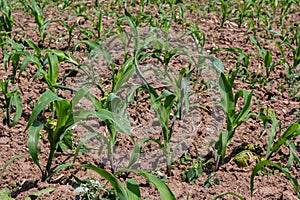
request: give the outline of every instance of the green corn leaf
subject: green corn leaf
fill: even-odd
[[[99,109],[98,111],[84,110],[78,111],[74,113],[74,118],[75,122],[79,122],[77,121],[84,119],[89,116],[94,116],[98,118],[103,121],[108,120],[112,121],[116,127],[118,131],[126,134],[130,135],[130,123],[126,117],[112,112],[105,109]]]
[[[223,164],[224,162],[226,151],[227,145],[229,141],[230,137],[229,139],[229,135],[228,131],[222,131],[219,136],[218,147],[218,154],[221,155],[222,161]]]
[[[273,143],[277,134],[277,133],[276,129],[279,123],[280,122],[276,119],[276,115],[274,111],[270,111],[270,115],[272,123],[272,125],[270,129],[270,132],[268,138],[268,145],[266,155],[266,159],[268,159],[272,152],[271,150],[272,146]]]
[[[224,72],[224,68],[222,63],[220,59],[210,56],[206,57],[208,59],[212,62],[213,67],[218,71],[222,73]]]
[[[135,182],[137,181],[133,179],[130,179],[126,180],[126,189],[128,196],[128,200],[141,200],[141,195],[139,187],[137,182]]]
[[[58,145],[59,145],[59,149],[57,150],[64,152],[69,149],[72,150],[74,149],[74,143],[72,137],[73,139],[73,134],[72,130],[68,127],[69,128],[66,128],[65,132],[60,135]]]
[[[139,170],[131,169],[124,169],[117,172],[115,173],[118,174],[124,172],[132,172],[142,176],[145,178],[158,189],[159,192],[162,200],[175,200],[176,198],[175,196],[166,184],[161,180],[153,175],[146,172],[144,172]]]
[[[115,77],[114,82],[114,87],[112,91],[113,92],[115,92],[123,86],[129,79],[132,75],[134,73],[135,69],[133,62],[134,61],[133,58],[131,58],[127,60],[123,67],[119,70],[117,75]]]
[[[221,102],[220,102],[223,109],[227,115],[232,116],[233,116],[234,112],[235,105],[234,102],[234,98],[232,90],[232,87],[228,81],[226,77],[222,72],[221,75],[219,82],[221,98]]]
[[[15,92],[11,100],[12,105],[15,105],[16,109],[16,112],[13,119],[11,126],[12,126],[16,125],[21,117],[22,113],[22,100],[19,93],[17,92]]]
[[[30,195],[28,196],[30,197],[27,197],[23,200],[33,200],[37,199],[37,197],[41,196],[41,195],[53,192],[55,189],[55,188],[48,187],[50,188],[46,188],[38,191]]]
[[[0,199],[3,200],[13,200],[15,199],[11,197],[11,194],[9,189],[7,188],[5,188],[1,190],[0,193]]]
[[[127,200],[128,198],[126,191],[122,185],[115,177],[115,176],[103,169],[101,169],[101,168],[86,164],[82,164],[84,165],[77,165],[84,168],[92,170],[99,174],[102,177],[109,181],[111,185],[115,190],[117,193],[120,200]]]
[[[20,55],[15,53],[14,52],[11,56],[11,58],[13,69],[13,77],[15,77],[17,70],[19,67]]]
[[[288,168],[290,168],[292,165],[295,159],[297,163],[300,164],[300,159],[298,155],[297,156],[296,148],[293,142],[291,141],[287,141],[286,143],[288,144],[290,152],[290,156],[288,160],[287,167]]]
[[[134,149],[130,157],[129,163],[127,167],[128,168],[130,168],[137,160],[140,154],[140,151],[143,144],[148,141],[152,139],[149,138],[143,138],[139,143],[134,141],[133,139],[132,139],[134,143]]]
[[[93,138],[99,135],[99,133],[92,131],[94,132],[91,132],[87,135],[81,140],[80,141],[75,150],[74,154],[73,163],[75,163],[77,157],[81,149],[85,143],[86,142],[92,138]]]
[[[35,55],[28,53],[30,52],[16,52],[19,54],[24,56],[24,58],[19,68],[20,72],[19,70],[19,79],[21,75],[25,70],[29,62],[33,63],[34,64],[39,68],[42,68],[42,66],[39,59],[37,58],[39,57],[33,56]],[[39,76],[39,74],[38,74],[35,76]],[[33,79],[36,80],[36,78]]]
[[[45,49],[47,50],[43,50],[47,53],[50,53],[57,56],[59,63],[62,62],[66,62],[71,63],[75,65],[79,65],[79,63],[75,60],[68,54],[65,52],[61,50]]]
[[[263,160],[265,161],[260,161],[260,162],[256,164],[252,171],[252,173],[250,179],[250,193],[251,197],[253,196],[254,184],[254,179],[255,177],[262,168],[267,165],[270,165],[277,168],[278,169],[287,176],[287,177],[291,182],[299,198],[300,196],[298,184],[298,182],[296,178],[293,178],[287,169],[282,167],[280,164],[276,163],[274,163],[268,160]]]
[[[81,87],[77,92],[76,90],[76,93],[74,97],[72,98],[71,102],[72,106],[72,110],[74,110],[76,105],[77,105],[82,98],[89,94],[89,90],[85,87]]]
[[[223,193],[212,198],[212,200],[216,200],[222,197],[229,195],[231,195],[241,200],[245,200],[246,199],[241,196],[235,193],[231,192],[225,192],[227,193]]]
[[[51,54],[47,54],[48,61],[49,67],[48,69],[47,80],[49,80],[50,87],[53,88],[56,84],[58,77],[59,74],[58,69],[58,59],[56,55]]]
[[[243,96],[244,100],[244,105],[241,111],[238,112],[237,115],[234,120],[233,123],[235,127],[239,126],[248,115],[250,111],[251,106],[252,92],[242,91]]]
[[[17,155],[15,156],[14,156],[4,164],[3,168],[0,174],[0,181],[2,177],[2,176],[4,173],[6,169],[14,160],[22,158],[28,158],[28,156],[21,155]]]
[[[269,69],[271,64],[272,58],[272,56],[270,50],[267,50],[265,55],[264,60],[265,68],[268,69]]]
[[[170,113],[176,99],[176,95],[174,94],[170,94],[172,95],[168,95],[165,100],[164,105],[164,109],[165,107],[168,116],[169,118]]]
[[[50,135],[51,141],[49,142],[56,145],[62,138],[60,137],[65,134],[69,127],[73,125],[74,123],[72,106],[71,103],[64,99],[54,102],[55,104],[57,120],[57,124],[53,133],[53,135]]]
[[[104,109],[100,110],[96,113],[96,115],[97,117],[103,121],[108,120],[109,120],[113,121],[118,131],[126,134],[130,135],[130,124],[128,120],[128,119],[123,116],[116,114]]]
[[[25,131],[31,126],[36,119],[39,114],[46,108],[46,106],[55,101],[59,101],[63,99],[59,97],[56,94],[49,90],[45,92],[41,95],[41,96],[33,110],[31,115],[28,121]]]
[[[122,114],[120,115],[124,114],[125,110],[125,101],[121,98],[113,93],[110,93],[107,98],[106,101],[105,109],[106,108],[108,108],[108,110],[113,111],[111,112],[118,114]]]
[[[30,154],[33,161],[39,168],[42,172],[42,169],[39,162],[39,155],[42,147],[38,146],[40,134],[41,129],[42,131],[43,125],[41,122],[37,122],[37,121],[33,123],[31,127],[30,125],[28,137],[28,144],[29,154]]]
[[[279,137],[279,138],[272,147],[271,150],[271,152],[276,152],[282,144],[286,144],[285,143],[288,139],[292,139],[292,138],[297,136],[300,135],[300,125],[296,122],[289,126],[287,130],[285,131],[283,135]]]
[[[267,130],[268,126],[269,123],[268,118],[261,110],[259,114],[258,113],[258,118],[262,120],[264,127],[264,131],[261,133],[260,138],[262,138],[265,134]]]
[[[37,59],[38,58],[41,58],[42,57],[40,48],[32,41],[31,40],[26,38],[22,38],[22,40],[23,40],[33,49],[36,54]]]

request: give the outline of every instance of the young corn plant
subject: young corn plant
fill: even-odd
[[[276,129],[280,123],[281,122],[276,119],[276,116],[274,112],[272,112],[271,115],[272,127],[271,125],[270,132],[268,138],[268,145],[265,159],[267,160],[271,158],[271,156],[275,154],[279,149],[282,145],[284,145],[289,148],[290,154],[286,168],[290,168],[295,160],[298,163],[300,163],[300,159],[297,153],[295,142],[293,141],[300,136],[300,123],[299,125],[300,120],[298,120],[289,126],[281,136],[280,135],[276,141],[275,140],[275,139],[278,135],[279,132]]]
[[[251,106],[252,92],[248,92],[243,90],[238,90],[235,95],[233,92],[233,83],[235,76],[231,77],[226,77],[225,74],[221,73],[219,84],[220,86],[221,101],[220,103],[225,113],[226,117],[226,131],[223,131],[220,133],[218,141],[216,145],[216,169],[218,169],[220,164],[224,163],[225,156],[227,147],[230,143],[235,133],[236,129],[240,124],[246,120],[250,111]],[[244,101],[242,108],[238,111],[236,111],[237,103],[240,97],[243,97]]]
[[[73,32],[77,25],[78,27],[78,25],[79,24],[75,23],[71,25],[69,25],[66,21],[66,20],[57,19],[57,21],[64,25],[64,26],[67,30],[68,38],[67,42],[68,44],[68,49],[70,49],[71,42],[74,35]]]
[[[279,65],[280,60],[279,62],[272,62],[272,56],[270,50],[266,50],[264,54],[264,65],[266,76],[266,80],[267,82],[269,78],[271,73],[277,65]]]
[[[0,35],[4,34],[2,33],[1,32],[4,31],[6,36],[7,34],[10,38],[11,37],[12,27],[15,25],[14,20],[12,16],[12,4],[6,0],[5,0],[1,3],[0,7],[1,9],[0,14]]]
[[[29,9],[34,18],[36,23],[38,26],[38,28],[40,36],[39,45],[43,46],[44,45],[44,41],[46,37],[46,35],[45,31],[47,30],[48,26],[51,21],[52,20],[48,20],[44,17],[42,8],[41,8],[36,0],[32,0],[32,4],[31,4],[26,1],[22,1],[24,0],[21,1],[25,8]]]
[[[10,92],[9,87],[9,85],[11,82],[10,78],[5,80],[0,80],[0,84],[1,92],[4,97],[5,98],[0,98],[0,101],[6,110],[6,116],[5,118],[7,122],[8,126],[12,127],[12,126],[16,125],[21,117],[22,113],[22,100],[19,92],[18,91],[18,87],[15,86]],[[11,120],[11,115],[13,107],[14,105],[15,107],[15,114],[13,118],[13,120]]]
[[[291,32],[293,36],[293,40],[291,41],[286,37],[281,36],[281,38],[286,46],[289,47],[292,53],[293,57],[293,64],[290,66],[287,61],[286,63],[287,67],[287,72],[288,76],[293,76],[291,75],[295,74],[296,70],[300,63],[300,27],[299,25],[297,26],[292,26],[291,28]],[[294,45],[291,44],[293,41]],[[287,53],[288,55],[288,52]]]
[[[171,147],[170,146],[176,123],[189,111],[189,94],[188,90],[190,78],[194,70],[190,65],[194,64],[198,67],[204,59],[209,59],[214,63],[214,67],[218,69],[221,66],[220,61],[209,56],[203,56],[197,60],[190,55],[187,49],[183,47],[178,47],[171,49],[168,42],[164,42],[161,38],[157,38],[155,30],[149,37],[141,39],[139,33],[138,33],[136,24],[130,15],[125,16],[130,26],[131,26],[134,37],[134,64],[137,75],[141,79],[143,87],[142,88],[150,95],[150,104],[157,115],[162,131],[163,141],[150,139],[157,143],[165,155],[167,160],[166,164],[168,173],[170,173],[172,166],[173,153],[177,150],[175,149],[172,154]],[[151,85],[147,81],[142,72],[138,64],[146,58],[155,58],[162,65],[162,69],[152,69],[156,76],[165,81],[170,86],[171,90],[165,88],[161,93]],[[171,60],[180,55],[187,57],[190,63],[188,67],[182,69],[178,72],[178,76],[172,74],[172,70],[169,66]],[[194,28],[191,32],[196,44],[197,49],[202,54],[202,45],[203,39],[198,29]],[[169,33],[170,25],[165,19],[162,23],[162,33],[164,38],[168,40],[169,38]],[[147,52],[148,47],[150,47],[154,50],[151,52]],[[183,115],[183,107],[185,107],[185,112]]]
[[[167,69],[170,59],[177,53],[171,52],[165,52],[165,56],[162,60],[155,54],[147,54],[143,56],[141,54],[145,49],[142,47],[135,52],[134,61],[136,71],[143,83],[143,88],[150,96],[150,102],[151,106],[157,114],[158,120],[162,129],[163,141],[158,140],[154,140],[159,146],[163,151],[167,159],[167,170],[169,174],[172,166],[172,159],[170,145],[171,140],[174,130],[177,118],[181,117],[181,111],[183,101],[188,97],[184,97],[185,93],[184,89],[187,89],[188,82],[192,71],[188,72],[188,76],[184,78],[184,75],[187,69],[182,69],[180,74],[177,80],[174,80],[174,77],[168,73],[169,70]],[[168,90],[164,90],[160,95],[155,88],[151,86],[143,75],[139,67],[139,64],[141,57],[146,57],[150,56],[151,55],[155,58],[160,59],[163,65],[165,70],[154,70],[158,76],[162,73],[175,90],[175,93]],[[182,88],[182,84],[183,80],[185,84],[184,88]],[[173,121],[171,121],[171,113],[173,114]],[[173,109],[176,110],[172,113]]]
[[[18,52],[20,52],[24,50],[24,46],[22,44],[18,43],[17,43],[12,39],[4,41],[3,46],[3,63],[5,71],[7,72],[10,70],[12,71],[12,76],[11,80],[13,84],[15,82],[17,70],[19,69],[19,65],[20,57],[18,54]],[[12,70],[10,68],[10,62],[11,60]]]
[[[222,28],[223,27],[225,22],[228,20],[230,15],[234,10],[230,10],[231,7],[230,2],[231,1],[224,0],[222,0],[217,2],[220,2],[221,6],[221,12],[222,14],[220,27]]]
[[[280,164],[279,163],[275,163],[269,160],[263,160],[256,164],[252,171],[250,179],[250,193],[251,197],[253,196],[254,186],[254,180],[255,176],[257,176],[261,170],[266,169],[264,168],[268,165],[272,167],[274,171],[274,169],[280,170],[278,171],[282,173],[291,181],[291,182],[294,188],[298,198],[300,198],[299,186],[298,181],[295,177],[292,176],[288,169],[284,167]]]
[[[297,99],[297,95],[299,87],[298,82],[299,74],[299,70],[297,70],[298,65],[299,67],[300,61],[300,27],[298,26],[294,26],[294,25],[289,28],[289,33],[281,33],[274,31],[270,32],[280,37],[281,42],[277,41],[275,41],[276,46],[277,46],[282,57],[281,62],[285,67],[286,69],[286,81],[290,88],[289,95]],[[288,58],[291,53],[293,56],[293,61],[292,63],[288,61]],[[284,46],[288,47],[289,50],[285,51]],[[293,38],[290,38],[289,34],[291,34]]]
[[[281,130],[281,122],[276,119],[276,113],[271,110],[267,110],[267,114],[261,113],[257,116],[264,122],[265,133],[266,131],[269,120],[271,122],[271,126],[269,132],[267,143],[267,148],[265,158],[260,160],[253,169],[250,180],[250,186],[251,196],[253,195],[254,185],[254,179],[259,173],[262,170],[268,165],[273,166],[271,167],[278,169],[282,174],[283,172],[291,182],[295,190],[298,197],[300,197],[300,195],[297,178],[292,177],[289,171],[295,161],[298,165],[300,163],[300,159],[297,153],[296,145],[296,141],[300,134],[300,119],[288,126],[282,135],[278,136]],[[286,166],[279,163],[275,163],[271,161],[272,155],[275,155],[278,151],[283,145],[289,148],[289,152],[290,154]],[[279,126],[279,131],[278,129]]]
[[[73,110],[74,107],[78,102],[81,97],[85,95],[84,90],[80,90],[74,97],[71,101],[69,101],[58,96],[50,90],[43,93],[34,108],[28,121],[25,131],[28,131],[28,141],[27,143],[29,151],[30,156],[32,160],[38,167],[41,172],[41,180],[49,182],[51,177],[58,171],[67,164],[58,165],[53,171],[52,167],[51,169],[55,154],[58,150],[63,151],[73,148],[72,133],[72,128],[75,123],[74,119]],[[48,142],[50,143],[50,147],[46,165],[44,166],[40,162],[40,158],[41,148],[39,145],[40,135],[42,130],[47,131]],[[50,117],[42,116],[47,120],[41,121],[37,120],[38,116],[52,103],[55,108],[55,114]],[[9,160],[4,166],[2,170],[1,175],[2,175],[7,167],[15,160],[21,158],[27,158],[27,156],[17,155]],[[78,115],[75,117],[80,118]]]
[[[236,57],[237,56],[236,68],[233,70],[231,71],[236,71],[237,75],[235,76],[240,77],[241,77],[244,82],[246,81],[250,74],[250,73],[248,70],[248,69],[250,62],[250,55],[246,54],[242,49],[238,48],[222,48],[221,51],[233,53]]]
[[[69,101],[58,96],[50,90],[43,93],[34,108],[30,117],[27,125],[25,131],[28,130],[28,147],[30,155],[34,163],[37,165],[41,172],[42,176],[42,181],[48,181],[48,179],[52,174],[52,168],[51,168],[55,153],[59,148],[63,150],[72,149],[72,133],[71,129],[74,124],[73,109],[74,104],[73,100]],[[39,155],[41,150],[39,145],[38,145],[40,137],[40,131],[44,129],[47,132],[48,140],[50,144],[50,150],[45,168],[41,164],[39,160]],[[54,117],[46,118],[48,119],[44,122],[37,121],[37,118],[42,111],[51,103],[55,108],[55,113]],[[76,100],[76,97],[73,98]]]
[[[165,45],[156,45],[161,42],[158,40],[153,40],[154,48],[155,49],[154,53],[147,53],[143,55],[141,53],[143,47],[136,52],[135,59],[136,59],[135,64],[136,70],[143,83],[143,88],[150,96],[150,103],[157,115],[159,123],[162,129],[163,141],[158,140],[154,140],[162,150],[167,160],[167,170],[169,174],[171,170],[174,154],[177,148],[170,150],[171,141],[175,128],[175,126],[182,118],[188,114],[190,105],[189,100],[191,93],[188,89],[191,76],[195,69],[190,66],[182,69],[177,73],[173,73],[169,65],[171,59],[179,55],[186,55],[182,52],[183,48],[181,48],[170,50],[157,48]],[[151,85],[147,81],[140,70],[139,63],[141,60],[137,59],[146,57],[150,56],[159,60],[163,67],[162,69],[152,69],[154,72],[156,77],[160,77],[160,79],[165,81],[170,87],[170,89],[165,89],[160,93]],[[219,64],[214,58],[203,56],[203,59],[211,59]],[[220,66],[216,64],[215,68],[218,69]],[[195,63],[199,62],[198,60],[194,60]],[[189,54],[187,57],[191,58]]]
[[[58,68],[60,63],[63,62],[74,64],[75,68],[79,66],[78,62],[65,52],[58,50],[46,49],[42,50],[33,42],[29,39],[23,38],[24,43],[35,51],[31,53],[23,49],[19,48],[15,51],[14,51],[7,55],[7,59],[4,60],[5,66],[8,65],[9,61],[12,60],[13,70],[13,75],[15,79],[16,73],[19,68],[19,73],[18,78],[24,72],[26,72],[26,68],[29,63],[33,63],[38,68],[34,77],[35,81],[41,75],[45,80],[49,89],[54,92],[56,92],[58,88],[63,87],[61,88],[68,89],[63,86],[64,77],[61,83],[58,83],[58,75],[59,77]],[[18,64],[22,56],[24,58],[21,64]]]
[[[261,18],[263,14],[263,0],[259,0],[261,1],[252,2],[252,7],[251,12],[252,10],[251,14],[250,14],[253,19],[258,19],[256,20],[255,20],[257,27],[260,27]]]
[[[238,26],[240,29],[245,22],[245,17],[247,17],[250,11],[250,6],[251,8],[252,2],[250,1],[246,1],[238,0],[237,5],[238,3],[238,8],[236,8],[233,12],[237,14],[237,15],[236,19],[238,23]]]
[[[104,13],[102,12],[97,11],[99,10],[94,9],[93,10],[95,13],[97,17],[97,19],[95,22],[92,18],[91,23],[92,21],[93,25],[97,31],[97,38],[100,39],[102,37],[103,33],[103,19]]]
[[[107,148],[108,154],[107,154],[110,165],[113,172],[115,172],[117,168],[115,165],[114,156],[114,148],[116,144],[118,134],[123,133],[130,136],[129,122],[125,115],[125,111],[126,107],[127,99],[124,99],[119,96],[120,90],[124,84],[126,84],[129,79],[134,72],[135,68],[134,69],[133,58],[125,58],[125,63],[117,70],[115,69],[116,67],[110,56],[109,52],[107,52],[103,45],[100,44],[96,41],[81,41],[80,43],[87,45],[91,50],[90,54],[95,56],[96,58],[101,55],[108,64],[108,68],[112,71],[112,77],[110,78],[111,90],[108,91],[107,89],[103,88],[102,80],[95,76],[94,72],[95,72],[93,65],[82,66],[80,69],[82,70],[84,74],[88,77],[88,81],[83,85],[87,86],[96,86],[100,91],[102,95],[101,98],[90,95],[89,99],[93,103],[94,111],[84,111],[88,114],[89,113],[96,116],[99,120],[103,121],[106,127],[108,132],[108,136],[102,138]],[[105,113],[109,117],[104,117],[101,113]],[[132,88],[133,91],[131,93],[138,88]],[[95,114],[91,113],[95,112]]]

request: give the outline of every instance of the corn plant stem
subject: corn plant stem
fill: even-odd
[[[116,169],[115,169],[113,156],[114,152],[114,149],[113,148],[115,144],[115,133],[114,135],[113,131],[111,127],[111,125],[108,121],[107,124],[107,126],[110,137],[109,143],[108,146],[109,144],[108,153],[108,159],[110,163],[111,167],[112,173],[114,173]]]
[[[171,167],[172,163],[170,153],[170,148],[169,144],[165,144],[165,152],[167,159],[167,174],[170,175],[171,175],[171,173],[172,165]]]
[[[42,179],[43,182],[47,180],[46,179],[51,175],[51,166],[54,156],[56,150],[55,146],[54,148],[52,147],[50,151],[50,153],[47,161],[46,170],[43,174]]]
[[[10,124],[11,119],[10,121],[11,106],[11,99],[9,98],[7,99],[6,100],[7,104],[6,105],[6,109],[7,109],[6,113],[6,117],[8,125],[9,127],[11,123]]]

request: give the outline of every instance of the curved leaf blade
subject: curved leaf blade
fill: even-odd
[[[44,92],[41,96],[33,110],[28,122],[27,126],[26,127],[25,131],[31,126],[36,119],[39,114],[44,110],[46,106],[50,104],[52,102],[61,100],[63,99],[59,97],[54,93],[52,91],[48,90],[49,91]]]

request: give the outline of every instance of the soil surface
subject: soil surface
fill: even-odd
[[[4,118],[5,108],[1,103],[0,108],[0,147],[1,151],[0,162],[0,170],[14,156],[23,154],[26,158],[17,159],[8,166],[0,180],[0,190],[6,187],[10,189],[13,198],[22,199],[39,190],[50,187],[56,188],[53,192],[39,196],[38,199],[75,199],[75,191],[76,182],[74,177],[78,177],[82,180],[86,178],[93,178],[105,183],[103,179],[94,172],[80,168],[70,167],[56,174],[49,183],[41,182],[41,174],[38,168],[29,157],[29,152],[27,146],[28,133],[25,129],[34,106],[41,94],[47,90],[47,86],[43,78],[33,79],[37,67],[30,63],[15,84],[22,89],[23,113],[17,125],[9,127]],[[227,192],[233,192],[250,200],[250,176],[255,163],[255,159],[245,167],[239,167],[232,159],[235,155],[234,151],[235,147],[251,144],[261,145],[264,150],[263,156],[267,147],[268,131],[265,136],[260,137],[264,129],[262,122],[256,118],[251,118],[239,126],[227,151],[224,164],[215,172],[208,164],[202,175],[193,183],[188,183],[182,180],[182,172],[190,166],[192,162],[185,165],[180,162],[173,162],[174,167],[167,177],[167,184],[178,199],[210,199],[219,194]],[[236,68],[237,56],[231,53],[215,50],[227,48],[239,48],[251,56],[248,71],[254,74],[264,73],[263,60],[256,56],[258,51],[249,38],[252,33],[247,33],[249,27],[246,25],[240,28],[234,21],[226,21],[224,27],[220,27],[220,20],[216,14],[212,13],[205,15],[186,12],[186,19],[194,22],[206,35],[204,50],[207,54],[213,51],[212,55],[222,60],[226,72]],[[283,130],[298,119],[300,111],[299,100],[300,91],[298,87],[296,98],[289,95],[290,89],[284,77],[286,70],[284,66],[278,65],[272,71],[266,84],[250,84],[242,81],[242,77],[235,80],[235,91],[242,89],[253,92],[251,112],[258,113],[259,109],[268,106],[269,110],[274,110]],[[253,199],[278,199],[295,200],[297,196],[291,183],[285,175],[275,171],[275,174],[255,176]],[[48,33],[43,48],[64,50],[83,63],[88,59],[84,52],[84,46],[80,46],[74,53],[68,49],[66,29],[60,22],[52,21],[46,31]],[[31,14],[24,11],[22,5],[17,5],[12,14],[16,24],[12,33],[16,40],[25,37],[38,44],[39,38],[38,28]],[[79,27],[93,30],[91,22],[79,16],[67,19],[73,11],[69,10],[62,11],[58,5],[54,4],[44,9],[44,14],[47,19],[59,18],[70,24],[78,23],[75,29],[73,38],[70,43],[70,48],[74,47],[76,41],[87,38],[79,32]],[[194,137],[191,138],[195,146],[191,144],[185,149],[191,158],[196,159],[195,147],[200,149],[203,145],[203,139],[208,130],[212,111],[211,107],[207,106],[208,110],[200,109]],[[129,115],[140,131],[154,121],[146,101],[128,107]],[[129,177],[134,177],[140,185],[142,197],[152,199],[160,199],[159,192],[145,180],[138,176],[130,174]],[[84,154],[80,153],[75,163],[101,166],[110,171],[109,165],[91,154]],[[266,34],[263,29],[258,29],[256,33],[263,47],[271,51],[274,60],[282,59],[277,46],[260,37]],[[53,166],[72,161],[74,152],[68,151],[61,153],[56,153]],[[45,132],[44,137],[40,140],[41,152],[40,163],[46,163],[49,146]],[[272,161],[286,165],[289,155],[288,148],[282,148],[276,156],[272,157]],[[11,75],[11,70],[5,71],[3,56],[0,52],[0,74],[1,80]],[[66,73],[71,71],[73,66],[69,64],[61,63],[59,67],[60,81]],[[65,86],[72,87],[76,85],[78,69],[65,80]],[[130,152],[133,144],[129,137],[125,137],[117,144]],[[300,164],[294,164],[290,170],[292,176],[300,181]],[[103,29],[107,31],[116,18],[103,16]],[[286,22],[286,26],[299,22],[300,13],[293,13]],[[60,90],[59,95],[68,99],[73,97],[75,93],[65,90]],[[210,101],[209,95],[203,93],[199,95],[202,105]],[[158,151],[158,145],[150,143],[144,150],[154,152]],[[211,187],[205,188],[204,184],[212,173],[214,176]],[[183,65],[179,59],[170,65],[177,71]],[[183,129],[190,128],[183,126],[176,126],[175,134]],[[80,133],[74,132],[75,142],[80,139]],[[102,78],[107,80],[110,72],[106,71]],[[167,175],[164,165],[159,171]],[[156,10],[150,6],[149,10],[155,14]],[[219,178],[219,184],[213,182],[214,178]],[[175,29],[181,29],[180,25],[174,24]],[[236,199],[227,195],[224,199]],[[92,7],[92,3],[87,3],[86,7]],[[131,9],[134,14],[139,9]],[[292,63],[292,55],[287,57]],[[273,21],[275,30],[277,21]],[[201,90],[195,86],[192,90]],[[296,152],[299,156],[299,146]],[[154,127],[154,131],[160,131]],[[156,139],[160,139],[159,133]],[[253,78],[258,79],[259,75]]]

